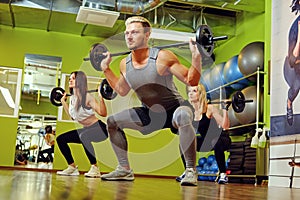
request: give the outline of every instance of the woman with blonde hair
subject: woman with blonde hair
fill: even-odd
[[[218,184],[224,184],[228,182],[228,179],[226,175],[226,167],[225,156],[224,152],[229,149],[231,144],[231,140],[228,134],[225,130],[230,127],[230,123],[227,111],[230,104],[222,103],[222,114],[220,113],[220,109],[213,105],[208,103],[207,96],[205,88],[201,83],[197,86],[190,86],[187,88],[188,92],[188,99],[194,110],[194,117],[193,126],[195,127],[197,136],[197,151],[209,151],[214,150],[216,161],[218,165],[219,171]],[[176,178],[177,182],[181,179],[184,174]],[[217,123],[216,124],[217,129],[213,128],[213,123]],[[184,158],[183,160],[184,164],[185,162]]]

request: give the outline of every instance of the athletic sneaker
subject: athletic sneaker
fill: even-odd
[[[127,170],[120,166],[117,166],[116,170],[111,172],[107,174],[102,175],[101,178],[102,180],[115,181],[121,180],[128,181],[133,181],[134,179],[134,175],[132,170]]]
[[[181,175],[176,177],[176,181],[178,182],[182,182],[181,181],[185,176],[185,170]]]
[[[187,168],[185,172],[185,176],[181,181],[181,185],[184,186],[197,186],[198,176],[196,170],[195,170],[192,168]]]
[[[91,165],[91,166],[90,170],[86,173],[84,173],[84,176],[87,177],[96,178],[100,178],[101,176],[100,172],[98,167],[94,165]]]
[[[79,172],[77,167],[78,166],[74,167],[70,165],[69,164],[68,168],[62,171],[57,171],[57,175],[70,176],[79,176]]]
[[[287,107],[287,121],[290,126],[293,124],[293,112],[292,103],[290,108]]]
[[[220,174],[219,178],[217,182],[219,183],[217,184],[227,184],[228,182],[228,178],[226,174],[227,173],[220,173]]]

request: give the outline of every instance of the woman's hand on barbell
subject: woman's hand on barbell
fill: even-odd
[[[66,102],[67,98],[67,93],[64,93],[61,99],[59,100],[63,103],[64,102]]]
[[[221,103],[222,109],[223,109],[227,111],[228,111],[229,108],[231,104],[231,102],[223,102]]]

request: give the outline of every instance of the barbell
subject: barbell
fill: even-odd
[[[227,39],[227,36],[222,36],[214,37],[212,32],[209,26],[207,25],[201,25],[197,28],[196,33],[196,41],[197,47],[201,54],[205,57],[209,57],[213,54],[214,46],[214,42],[219,40],[223,40]],[[94,69],[98,71],[101,71],[100,63],[106,56],[102,54],[108,51],[107,47],[103,44],[99,43],[97,43],[91,46],[89,53],[89,58],[84,58],[84,61],[90,61],[91,64]],[[189,42],[183,42],[179,43],[177,43],[166,45],[158,46],[154,47],[160,49],[168,48],[184,46],[189,45]],[[125,52],[113,53],[111,55],[112,57],[125,55],[130,53],[130,51]],[[172,40],[172,38],[169,39]]]
[[[253,102],[253,100],[246,100],[244,94],[240,91],[236,91],[238,92],[235,92],[231,99],[231,102],[230,100],[214,102],[209,102],[209,104],[223,104],[227,105],[226,108],[227,108],[231,105],[234,111],[238,113],[239,113],[243,112],[246,104],[247,103]]]
[[[98,92],[100,89],[100,92],[103,98],[107,100],[111,100],[115,98],[117,95],[117,94],[109,84],[107,80],[105,78],[101,83],[98,89],[88,90],[88,93]],[[51,103],[56,106],[60,106],[62,105],[61,100],[65,91],[63,88],[59,87],[56,87],[51,90],[49,97]],[[71,96],[71,94],[67,94],[67,96]]]

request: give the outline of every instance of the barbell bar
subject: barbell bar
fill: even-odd
[[[213,54],[214,46],[214,42],[220,40],[224,40],[228,38],[227,36],[222,36],[214,37],[212,32],[209,26],[207,25],[201,25],[197,28],[196,33],[196,41],[197,47],[201,54],[205,56],[205,57],[209,57]],[[94,69],[98,71],[101,71],[100,63],[106,56],[102,54],[108,51],[107,47],[103,44],[99,43],[97,43],[93,45],[92,46],[89,52],[89,58],[85,58],[82,60],[86,61],[90,61]],[[189,45],[189,42],[181,42],[179,43],[169,44],[167,45],[155,46],[155,48],[161,49],[177,47]],[[125,52],[112,53],[110,57],[126,55],[130,53],[130,51]]]
[[[116,91],[115,93],[114,91],[105,78],[101,83],[98,89],[89,90],[86,92],[91,93],[98,92],[100,89],[100,92],[103,98],[107,100],[111,100],[115,98],[117,95]],[[49,98],[51,103],[56,106],[60,106],[62,105],[61,101],[60,101],[63,96],[63,95],[65,92],[66,91],[62,88],[60,87],[56,87],[52,89],[49,95]],[[71,94],[66,94],[66,96],[71,96]]]
[[[231,105],[234,111],[238,113],[239,113],[243,112],[247,102],[248,103],[253,102],[253,100],[249,99],[250,100],[246,100],[244,94],[240,91],[236,91],[238,92],[235,92],[231,99],[231,102],[230,100],[222,101],[209,102],[209,104],[226,104],[228,108]]]

